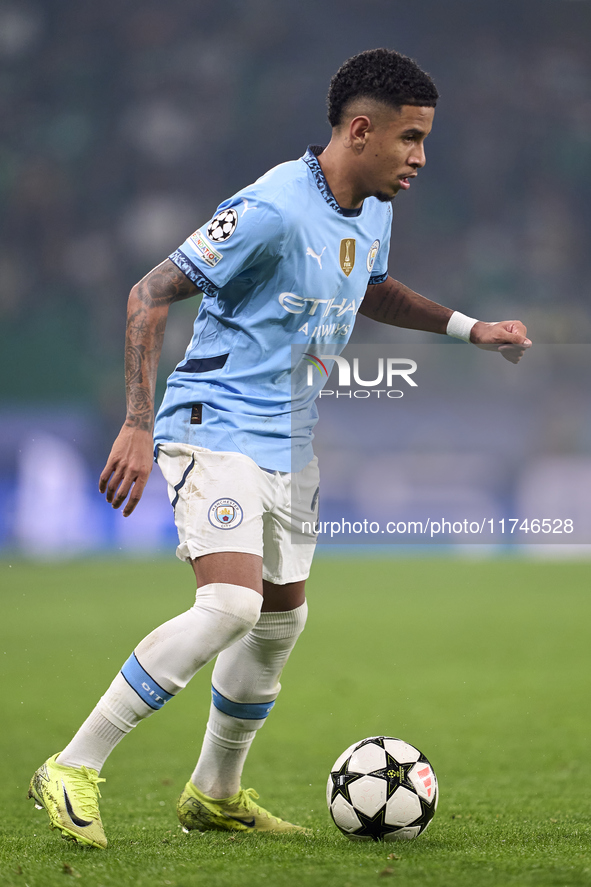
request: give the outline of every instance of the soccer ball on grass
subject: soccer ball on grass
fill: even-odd
[[[428,760],[419,750],[401,739],[379,736],[365,739],[349,747],[337,760],[331,770],[327,786],[327,801],[330,813],[337,827],[350,839],[367,840],[395,840],[415,838],[425,830],[434,816],[438,801],[438,786],[435,774]]]

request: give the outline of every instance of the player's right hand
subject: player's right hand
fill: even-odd
[[[494,323],[476,322],[472,328],[470,335],[470,341],[484,350],[497,350],[507,361],[517,364],[527,349],[531,347],[532,342],[527,336],[527,329],[521,321],[514,320]]]
[[[116,510],[129,497],[122,514],[125,518],[133,512],[141,497],[153,466],[153,437],[151,432],[124,425],[114,443],[105,467],[100,475],[99,484],[99,491],[106,494],[106,499]]]

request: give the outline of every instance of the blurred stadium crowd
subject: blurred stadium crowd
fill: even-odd
[[[126,297],[131,285],[211,215],[219,202],[275,164],[301,155],[309,143],[326,143],[330,135],[323,104],[330,76],[346,57],[364,49],[384,44],[413,56],[433,75],[442,96],[427,146],[428,164],[409,193],[396,200],[390,273],[426,295],[484,320],[520,315],[538,342],[591,343],[591,304],[588,295],[591,272],[591,3],[580,0],[496,0],[482,5],[466,0],[363,1],[261,0],[173,0],[169,3],[133,0],[1,0],[0,5],[1,104],[4,133],[0,147],[3,235],[0,250],[0,409],[5,432],[0,436],[1,478],[15,475],[16,445],[42,415],[45,429],[84,415],[86,458],[99,463],[123,416],[122,348]],[[193,301],[173,308],[162,366],[166,373],[182,356],[197,305]],[[386,330],[360,317],[355,340],[431,342],[432,337]]]

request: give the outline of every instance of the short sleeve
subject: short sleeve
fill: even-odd
[[[220,205],[212,219],[196,231],[169,257],[205,295],[215,296],[218,290],[240,274],[256,266],[274,263],[279,255],[283,233],[283,223],[281,214],[273,204],[254,195],[243,192]]]
[[[374,285],[384,282],[388,276],[388,266],[391,231],[392,215],[390,206],[387,211],[386,220],[383,236],[380,242],[377,255],[372,268],[369,284]]]

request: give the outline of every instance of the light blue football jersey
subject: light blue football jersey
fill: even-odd
[[[313,356],[340,353],[349,339],[358,310],[369,283],[380,283],[387,277],[392,205],[369,197],[357,211],[339,207],[316,159],[323,149],[312,146],[301,159],[278,165],[219,206],[213,219],[196,231],[169,257],[204,294],[185,357],[168,379],[166,394],[155,421],[155,444],[172,441],[247,455],[263,468],[282,471],[300,471],[312,458],[313,429],[318,417],[314,401],[327,380]]]

